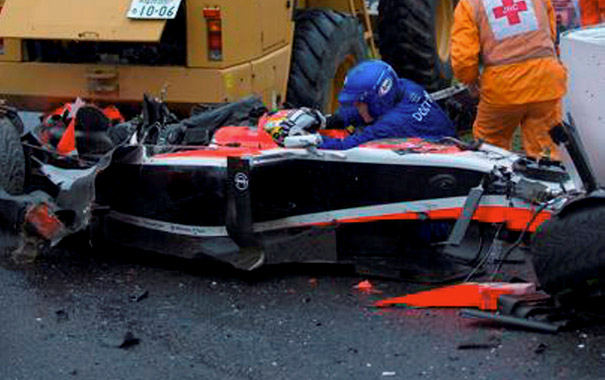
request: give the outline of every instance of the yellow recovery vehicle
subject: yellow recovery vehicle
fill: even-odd
[[[176,112],[187,112],[192,104],[232,102],[250,94],[260,95],[268,106],[279,106],[286,101],[293,106],[311,106],[330,113],[336,106],[336,96],[349,69],[361,60],[377,56],[371,19],[365,0],[0,0],[0,96],[20,110],[42,111],[78,97],[99,103],[130,104],[139,105],[144,93],[165,94],[165,100]],[[395,67],[399,74],[421,83],[431,90],[447,86],[451,77],[449,66],[449,34],[453,16],[454,0],[380,0],[377,26],[381,57]]]

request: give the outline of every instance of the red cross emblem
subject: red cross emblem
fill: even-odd
[[[523,11],[527,11],[527,5],[525,1],[520,1],[516,2],[513,0],[502,0],[503,6],[493,8],[494,16],[498,19],[506,16],[510,25],[515,25],[521,23],[521,20],[518,14]]]

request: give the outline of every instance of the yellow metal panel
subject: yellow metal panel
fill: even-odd
[[[20,61],[22,57],[21,54],[21,44],[19,40],[10,39],[6,39],[0,38],[0,62],[5,61]],[[4,4],[5,0],[0,0],[0,15],[2,12],[2,8]]]
[[[0,62],[0,97],[4,97],[25,110],[49,110],[39,108],[54,100],[69,101],[79,96],[87,100],[110,102],[128,102],[141,103],[144,92],[159,95],[163,87],[167,86],[167,103],[182,103],[193,104],[203,102],[215,103],[233,101],[252,93],[251,81],[252,69],[250,63],[223,70],[190,69],[174,67],[109,66],[68,64],[22,63]],[[103,95],[89,93],[90,73],[95,72],[114,72],[118,83],[117,90]]]
[[[0,18],[0,36],[5,37],[40,39],[116,41],[149,42],[158,42],[165,25],[166,20],[132,20],[127,18],[127,12],[132,0],[6,0]]]
[[[255,0],[217,0],[213,1],[203,0],[187,0],[187,22],[188,66],[193,67],[206,67],[223,68],[250,61],[262,55],[261,42],[261,28],[258,21],[260,17],[260,8]],[[208,60],[207,36],[207,28],[203,13],[203,8],[219,8],[221,12],[222,25],[223,61],[212,61]]]
[[[333,9],[338,11],[350,13],[350,5],[349,0],[306,0],[306,7],[311,8],[326,8]]]
[[[167,102],[195,103],[204,102],[226,102],[235,100],[251,92],[251,66],[246,64],[223,70],[186,69],[180,68],[164,68],[160,69],[145,67],[120,67],[120,97],[127,99],[142,99],[142,91],[150,91],[158,95],[163,87],[167,85]]]
[[[3,45],[0,49],[0,62],[5,61],[9,61],[16,62],[21,61],[22,57],[21,50],[21,41],[13,39],[3,39]]]
[[[262,31],[262,48],[265,50],[275,47],[279,45],[283,46],[286,42],[288,35],[289,24],[291,24],[292,0],[260,0],[259,3],[260,7]]]
[[[252,68],[253,76],[252,85],[252,89],[254,93],[262,96],[266,105],[272,108],[280,105],[285,99],[288,77],[291,50],[291,46],[287,46],[252,63]]]

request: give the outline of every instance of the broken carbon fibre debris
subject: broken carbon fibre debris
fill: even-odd
[[[130,300],[133,302],[139,302],[145,299],[149,296],[149,292],[146,290],[142,291],[140,291],[130,296]]]
[[[140,339],[135,337],[132,332],[128,331],[122,336],[109,336],[102,340],[102,345],[113,348],[128,349],[140,343]]]

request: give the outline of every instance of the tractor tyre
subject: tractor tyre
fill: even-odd
[[[24,152],[17,129],[8,118],[0,118],[0,187],[8,193],[12,195],[18,195],[24,192],[26,165]]]
[[[347,72],[358,63],[367,58],[368,47],[363,37],[363,29],[357,18],[346,14],[330,10],[318,9],[300,10],[294,18],[295,28],[290,72],[288,84],[286,101],[289,106],[296,107],[304,106],[318,109],[326,113],[334,112],[337,107],[337,96],[342,88]]]
[[[450,58],[451,30],[453,23],[455,0],[380,0],[378,19],[378,46],[382,59],[393,67],[399,76],[413,81],[421,85],[429,92],[438,90],[450,85],[453,77]]]
[[[557,297],[563,302],[571,303],[605,290],[605,205],[597,204],[576,209],[567,213],[559,214],[543,224],[533,238],[531,250],[533,264],[539,283],[546,292]]]

